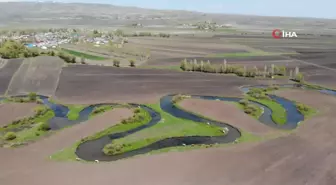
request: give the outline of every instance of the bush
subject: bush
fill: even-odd
[[[37,94],[33,92],[30,92],[28,95],[29,100],[32,101],[36,101],[37,99]]]
[[[245,106],[249,104],[248,100],[244,99],[243,99],[239,101],[239,105],[240,104]]]
[[[248,105],[244,107],[244,112],[247,114],[253,114],[257,111],[256,107],[255,107],[252,105]]]
[[[7,132],[4,137],[5,141],[6,139],[7,141],[16,139],[17,136],[16,135],[14,132]]]
[[[298,73],[293,80],[300,83],[304,82],[304,77],[302,73]]]
[[[118,67],[120,67],[120,61],[118,59],[114,59],[113,62],[113,66]]]
[[[127,119],[124,119],[120,122],[123,124],[127,124],[127,122],[128,124]]]
[[[186,95],[182,95],[181,94],[173,96],[172,101],[173,104],[175,104],[180,101],[188,97]]]
[[[301,111],[305,112],[309,111],[309,107],[303,104],[297,103],[299,104],[296,104],[297,109],[301,112]]]
[[[134,59],[130,59],[129,62],[131,67],[135,67],[135,60]]]
[[[40,99],[39,99],[35,101],[37,102],[35,103],[39,104],[43,104],[43,101]]]
[[[123,149],[124,145],[111,143],[111,144],[106,145],[103,149],[103,152],[107,155],[114,155],[120,153],[121,150]]]
[[[43,123],[40,125],[39,126],[38,130],[41,131],[49,131],[51,129],[48,123]]]
[[[76,63],[76,57],[72,56],[69,55],[61,51],[61,52],[58,53],[58,56],[62,59],[67,63]]]
[[[136,114],[141,112],[141,109],[139,108],[135,108],[137,109],[133,109],[135,110],[132,112]]]

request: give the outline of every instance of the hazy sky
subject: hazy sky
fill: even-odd
[[[171,9],[193,10],[205,12],[227,13],[242,14],[267,15],[276,16],[288,16],[311,17],[333,18],[336,19],[336,13],[335,9],[336,5],[336,0],[57,0],[55,1],[70,2],[80,2],[91,3],[95,2],[100,3],[107,3],[116,5],[135,6],[148,8]],[[24,0],[28,2],[32,0]],[[0,0],[1,1],[7,1],[5,0]]]

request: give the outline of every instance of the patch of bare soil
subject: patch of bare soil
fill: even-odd
[[[15,95],[26,94],[30,92],[35,92],[39,94],[48,95],[50,96],[53,95],[57,87],[59,76],[61,72],[64,61],[57,57],[41,56],[38,57],[25,59],[23,63],[13,77],[11,82],[8,88],[8,95]]]
[[[29,117],[34,115],[35,114],[34,110],[38,105],[34,103],[1,103],[0,106],[0,126],[4,126],[12,122],[12,121],[21,119],[25,117]]]
[[[275,131],[275,130],[261,123],[257,120],[250,116],[246,114],[241,110],[233,103],[226,102],[220,101],[213,101],[198,99],[186,99],[178,103],[180,106],[186,110],[202,115],[209,118],[227,123],[233,126],[253,134],[260,135],[265,135]]]
[[[160,97],[165,95],[174,93],[189,94],[216,95],[237,95],[241,94],[239,86],[250,84],[255,84],[258,82],[248,80],[234,76],[217,75],[213,74],[180,72],[167,70],[139,69],[129,68],[100,67],[99,66],[70,66],[63,69],[61,76],[59,85],[56,93],[56,97],[63,101],[68,101],[72,103],[78,103],[82,101],[89,103],[110,102],[122,102],[149,103],[148,99],[152,103],[157,103]]]

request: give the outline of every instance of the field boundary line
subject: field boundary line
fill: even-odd
[[[336,73],[336,69],[324,66],[310,62],[305,61],[303,60],[297,59],[293,59],[291,60],[295,61],[305,64],[317,67],[317,68],[321,68],[326,69],[331,71],[335,71]],[[289,59],[291,58],[289,57],[285,57]]]
[[[63,70],[63,67],[67,67],[63,65],[65,64],[62,64],[61,67],[60,71],[59,69],[58,77],[56,83],[56,85],[54,89],[53,94],[51,94],[51,97],[55,97],[56,92],[59,86],[59,82],[61,77],[61,74]]]
[[[0,69],[1,69],[7,65],[8,61],[9,60],[3,59],[0,58],[1,63],[0,64]]]

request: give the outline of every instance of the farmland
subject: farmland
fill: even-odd
[[[192,184],[283,185],[287,184],[304,185],[311,184],[332,185],[336,183],[335,130],[336,83],[335,36],[305,35],[297,39],[272,39],[268,30],[261,33],[242,32],[237,28],[220,29],[212,32],[203,30],[186,34],[176,33],[184,29],[168,27],[176,31],[167,37],[153,36],[132,36],[132,31],[167,32],[168,28],[134,28],[126,27],[125,32],[130,32],[126,42],[121,45],[111,42],[98,45],[84,40],[80,42],[68,42],[57,49],[76,57],[77,62],[67,63],[56,56],[29,57],[22,59],[11,59],[0,64],[0,141],[2,145],[0,149],[0,183],[8,185],[40,185],[79,184],[84,185],[99,184],[151,185]],[[181,69],[184,59],[191,69]],[[246,74],[252,70],[257,75],[251,77]],[[284,70],[285,74],[278,74],[278,69]],[[98,19],[95,25],[105,21]],[[134,59],[135,65],[130,65]],[[236,71],[229,72],[229,68]]]

